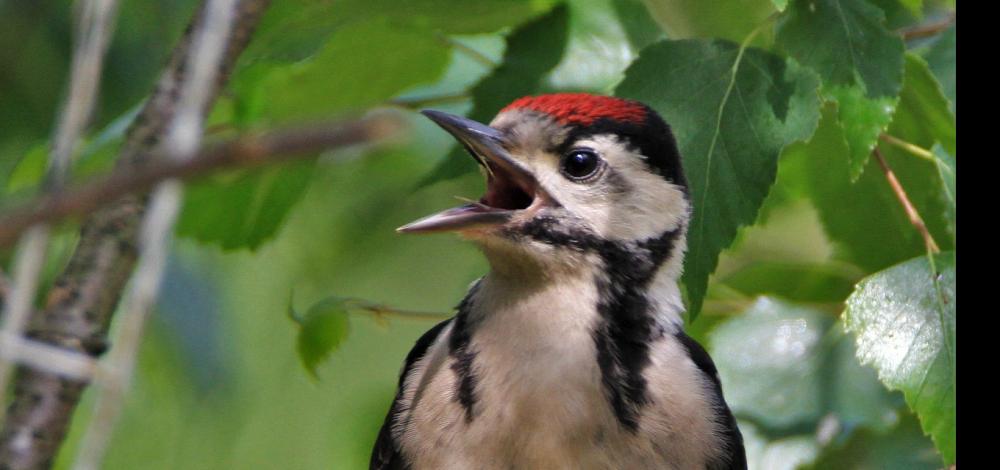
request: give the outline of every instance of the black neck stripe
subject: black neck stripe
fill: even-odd
[[[544,243],[571,248],[578,251],[597,253],[605,268],[595,279],[599,294],[598,311],[600,318],[592,333],[598,355],[597,360],[601,371],[603,384],[614,412],[622,425],[633,432],[638,430],[640,414],[648,399],[646,392],[647,384],[642,372],[650,364],[649,349],[650,343],[666,334],[655,320],[646,291],[659,269],[667,260],[682,230],[678,229],[635,243],[610,241],[583,230],[567,231],[559,227],[554,219],[538,218],[528,223],[519,233]]]
[[[477,282],[458,306],[453,328],[450,335],[449,348],[450,354],[454,361],[450,367],[458,377],[456,388],[455,398],[464,410],[467,423],[474,419],[474,407],[478,399],[475,391],[478,380],[473,365],[477,353],[470,346],[472,330],[469,324],[473,298],[478,289],[479,284]]]

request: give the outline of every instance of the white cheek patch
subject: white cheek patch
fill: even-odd
[[[658,236],[667,231],[678,229],[688,217],[690,206],[683,189],[660,176],[647,165],[642,156],[611,135],[600,135],[578,142],[576,146],[592,148],[608,164],[599,180],[593,183],[574,183],[566,180],[556,171],[556,177],[563,178],[563,182],[556,184],[545,184],[545,188],[552,188],[553,195],[570,211],[587,220],[599,234],[608,239],[625,240],[641,240]]]

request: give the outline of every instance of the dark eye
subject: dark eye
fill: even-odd
[[[597,154],[589,150],[573,150],[567,154],[562,163],[562,171],[571,178],[579,180],[588,178],[596,173],[600,166],[601,161]]]

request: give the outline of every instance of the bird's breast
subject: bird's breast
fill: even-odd
[[[420,395],[418,407],[412,409],[411,428],[421,430],[445,431],[432,439],[415,437],[412,441],[431,465],[418,468],[590,468],[584,462],[598,461],[587,456],[615,423],[615,418],[603,392],[592,334],[596,313],[596,289],[581,288],[579,283],[536,291],[527,290],[514,294],[484,279],[471,299],[469,318],[454,323],[425,359],[422,372],[434,377],[412,378],[415,396]],[[465,461],[462,465],[451,467],[453,461]],[[471,390],[463,389],[462,383],[471,384]],[[455,341],[467,335],[467,342]],[[457,343],[462,351],[454,351]]]
[[[641,411],[639,429],[624,427],[610,397],[600,364],[595,334],[600,318],[598,289],[579,282],[550,286],[546,289],[510,289],[485,277],[463,303],[458,316],[412,370],[404,387],[403,408],[408,410],[396,432],[406,453],[413,461],[413,470],[426,469],[569,469],[696,468],[704,453],[684,436],[686,432],[703,428],[710,434],[713,423],[695,417],[710,415],[690,360],[685,361],[666,335],[650,347],[652,369],[669,381],[653,378],[648,403]],[[691,403],[680,403],[675,396],[690,397]],[[691,423],[683,429],[668,423]],[[706,434],[699,431],[692,434],[702,440]]]

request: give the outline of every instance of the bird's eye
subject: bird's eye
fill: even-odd
[[[562,171],[573,180],[584,180],[594,175],[600,168],[601,159],[593,151],[576,149],[568,153],[562,162]]]

